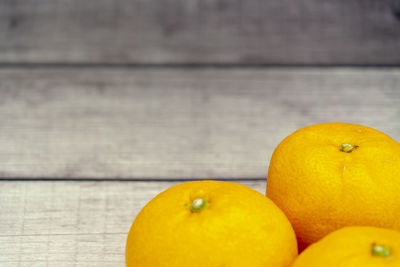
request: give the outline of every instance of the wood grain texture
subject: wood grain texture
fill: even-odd
[[[400,0],[265,0],[243,1],[215,0],[170,0],[166,1],[150,0],[135,0],[131,1],[117,0],[44,0],[38,1],[0,0],[0,63],[135,63],[214,63],[311,64],[400,64]]]
[[[85,267],[111,267],[124,266],[124,259],[126,237],[134,218],[145,204],[160,192],[177,183],[177,182],[44,182],[37,181],[31,182],[3,182],[0,185],[0,266],[15,267],[49,266],[56,267],[80,266]],[[250,181],[241,183],[261,192],[265,193],[265,181]]]
[[[311,124],[332,121],[358,123],[376,128],[400,141],[400,69],[265,69],[147,69],[80,69],[0,69],[0,178],[107,178],[111,179],[184,178],[262,178],[266,176],[269,159],[274,149],[282,139],[297,129]]]

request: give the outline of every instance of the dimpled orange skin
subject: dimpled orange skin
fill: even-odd
[[[400,232],[387,229],[371,227],[346,227],[329,234],[318,242],[313,244],[303,251],[293,264],[293,267],[379,267],[400,266]],[[373,255],[372,250],[372,243],[390,248],[390,257],[383,257]]]
[[[132,225],[127,239],[126,254],[126,267],[180,267],[184,266],[201,267],[270,266],[289,266],[297,256],[297,246],[294,232],[288,220],[280,209],[262,194],[246,186],[228,182],[206,181],[196,181],[183,183],[172,187],[161,193],[148,203],[138,215]],[[196,213],[192,212],[188,206],[195,198],[204,198],[209,202],[209,206]]]
[[[291,222],[298,238],[300,248],[317,241],[328,233],[345,226],[356,225],[363,225],[390,228],[400,230],[400,144],[381,132],[365,126],[342,123],[324,123],[310,126],[300,129],[283,140],[274,151],[270,164],[267,181],[267,196],[284,211]],[[349,153],[341,151],[341,144],[350,144],[359,146]]]

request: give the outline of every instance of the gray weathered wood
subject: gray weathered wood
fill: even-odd
[[[85,267],[111,267],[124,266],[124,254],[126,237],[132,222],[139,211],[148,201],[162,191],[177,183],[175,182],[40,182],[3,182],[0,185],[0,266],[15,267],[49,266],[58,267],[80,266]],[[265,181],[249,182],[240,182],[263,193],[265,192]]]
[[[168,69],[83,69],[4,69],[0,70],[0,177],[5,178],[135,178],[262,178],[266,176],[268,162],[273,150],[282,139],[297,129],[310,124],[332,121],[338,121],[363,124],[380,130],[400,141],[400,69],[246,69],[206,69],[202,70]]]
[[[167,1],[151,0],[135,0],[131,1],[117,0],[48,0],[34,1],[0,0],[0,62],[63,63],[238,63],[297,64],[400,64],[400,0],[265,0],[243,1],[215,0],[171,0]]]

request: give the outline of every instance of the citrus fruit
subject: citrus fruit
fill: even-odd
[[[358,267],[400,266],[400,232],[387,229],[363,226],[365,227],[345,227],[329,234],[303,251],[295,261],[293,267]]]
[[[365,126],[342,123],[324,123],[310,126],[300,129],[283,140],[274,151],[268,171],[267,186],[267,196],[284,211],[292,224],[299,241],[299,247],[303,247],[318,240],[330,232],[345,226],[361,225],[389,228],[400,230],[400,144],[381,132]]]
[[[197,181],[183,183],[172,187],[161,193],[152,200],[143,208],[134,221],[128,235],[126,247],[126,267],[158,267],[162,266],[175,267],[189,266],[193,267],[204,266],[208,267],[263,266],[290,266],[297,255],[297,246],[294,232],[288,220],[284,214],[275,204],[262,194],[246,186],[230,182],[212,181]]]

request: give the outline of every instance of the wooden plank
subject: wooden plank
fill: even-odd
[[[311,124],[332,121],[358,123],[379,129],[400,141],[400,69],[222,69],[70,69],[0,69],[0,178],[105,178],[109,179],[186,178],[262,178],[266,176],[269,159],[274,149],[282,139],[297,129]]]
[[[131,1],[117,0],[50,0],[34,1],[0,0],[0,62],[5,63],[146,63],[216,63],[309,64],[400,64],[400,6],[398,0],[269,0],[239,1],[217,0],[170,0],[166,1],[148,0],[135,0]]]
[[[39,266],[66,267],[71,266],[94,267],[101,266],[108,267],[124,266],[124,252],[127,233],[136,215],[145,204],[156,195],[177,182],[42,182],[3,182],[0,185],[0,265],[9,267],[24,266]],[[265,181],[240,182],[261,192],[265,193]]]

